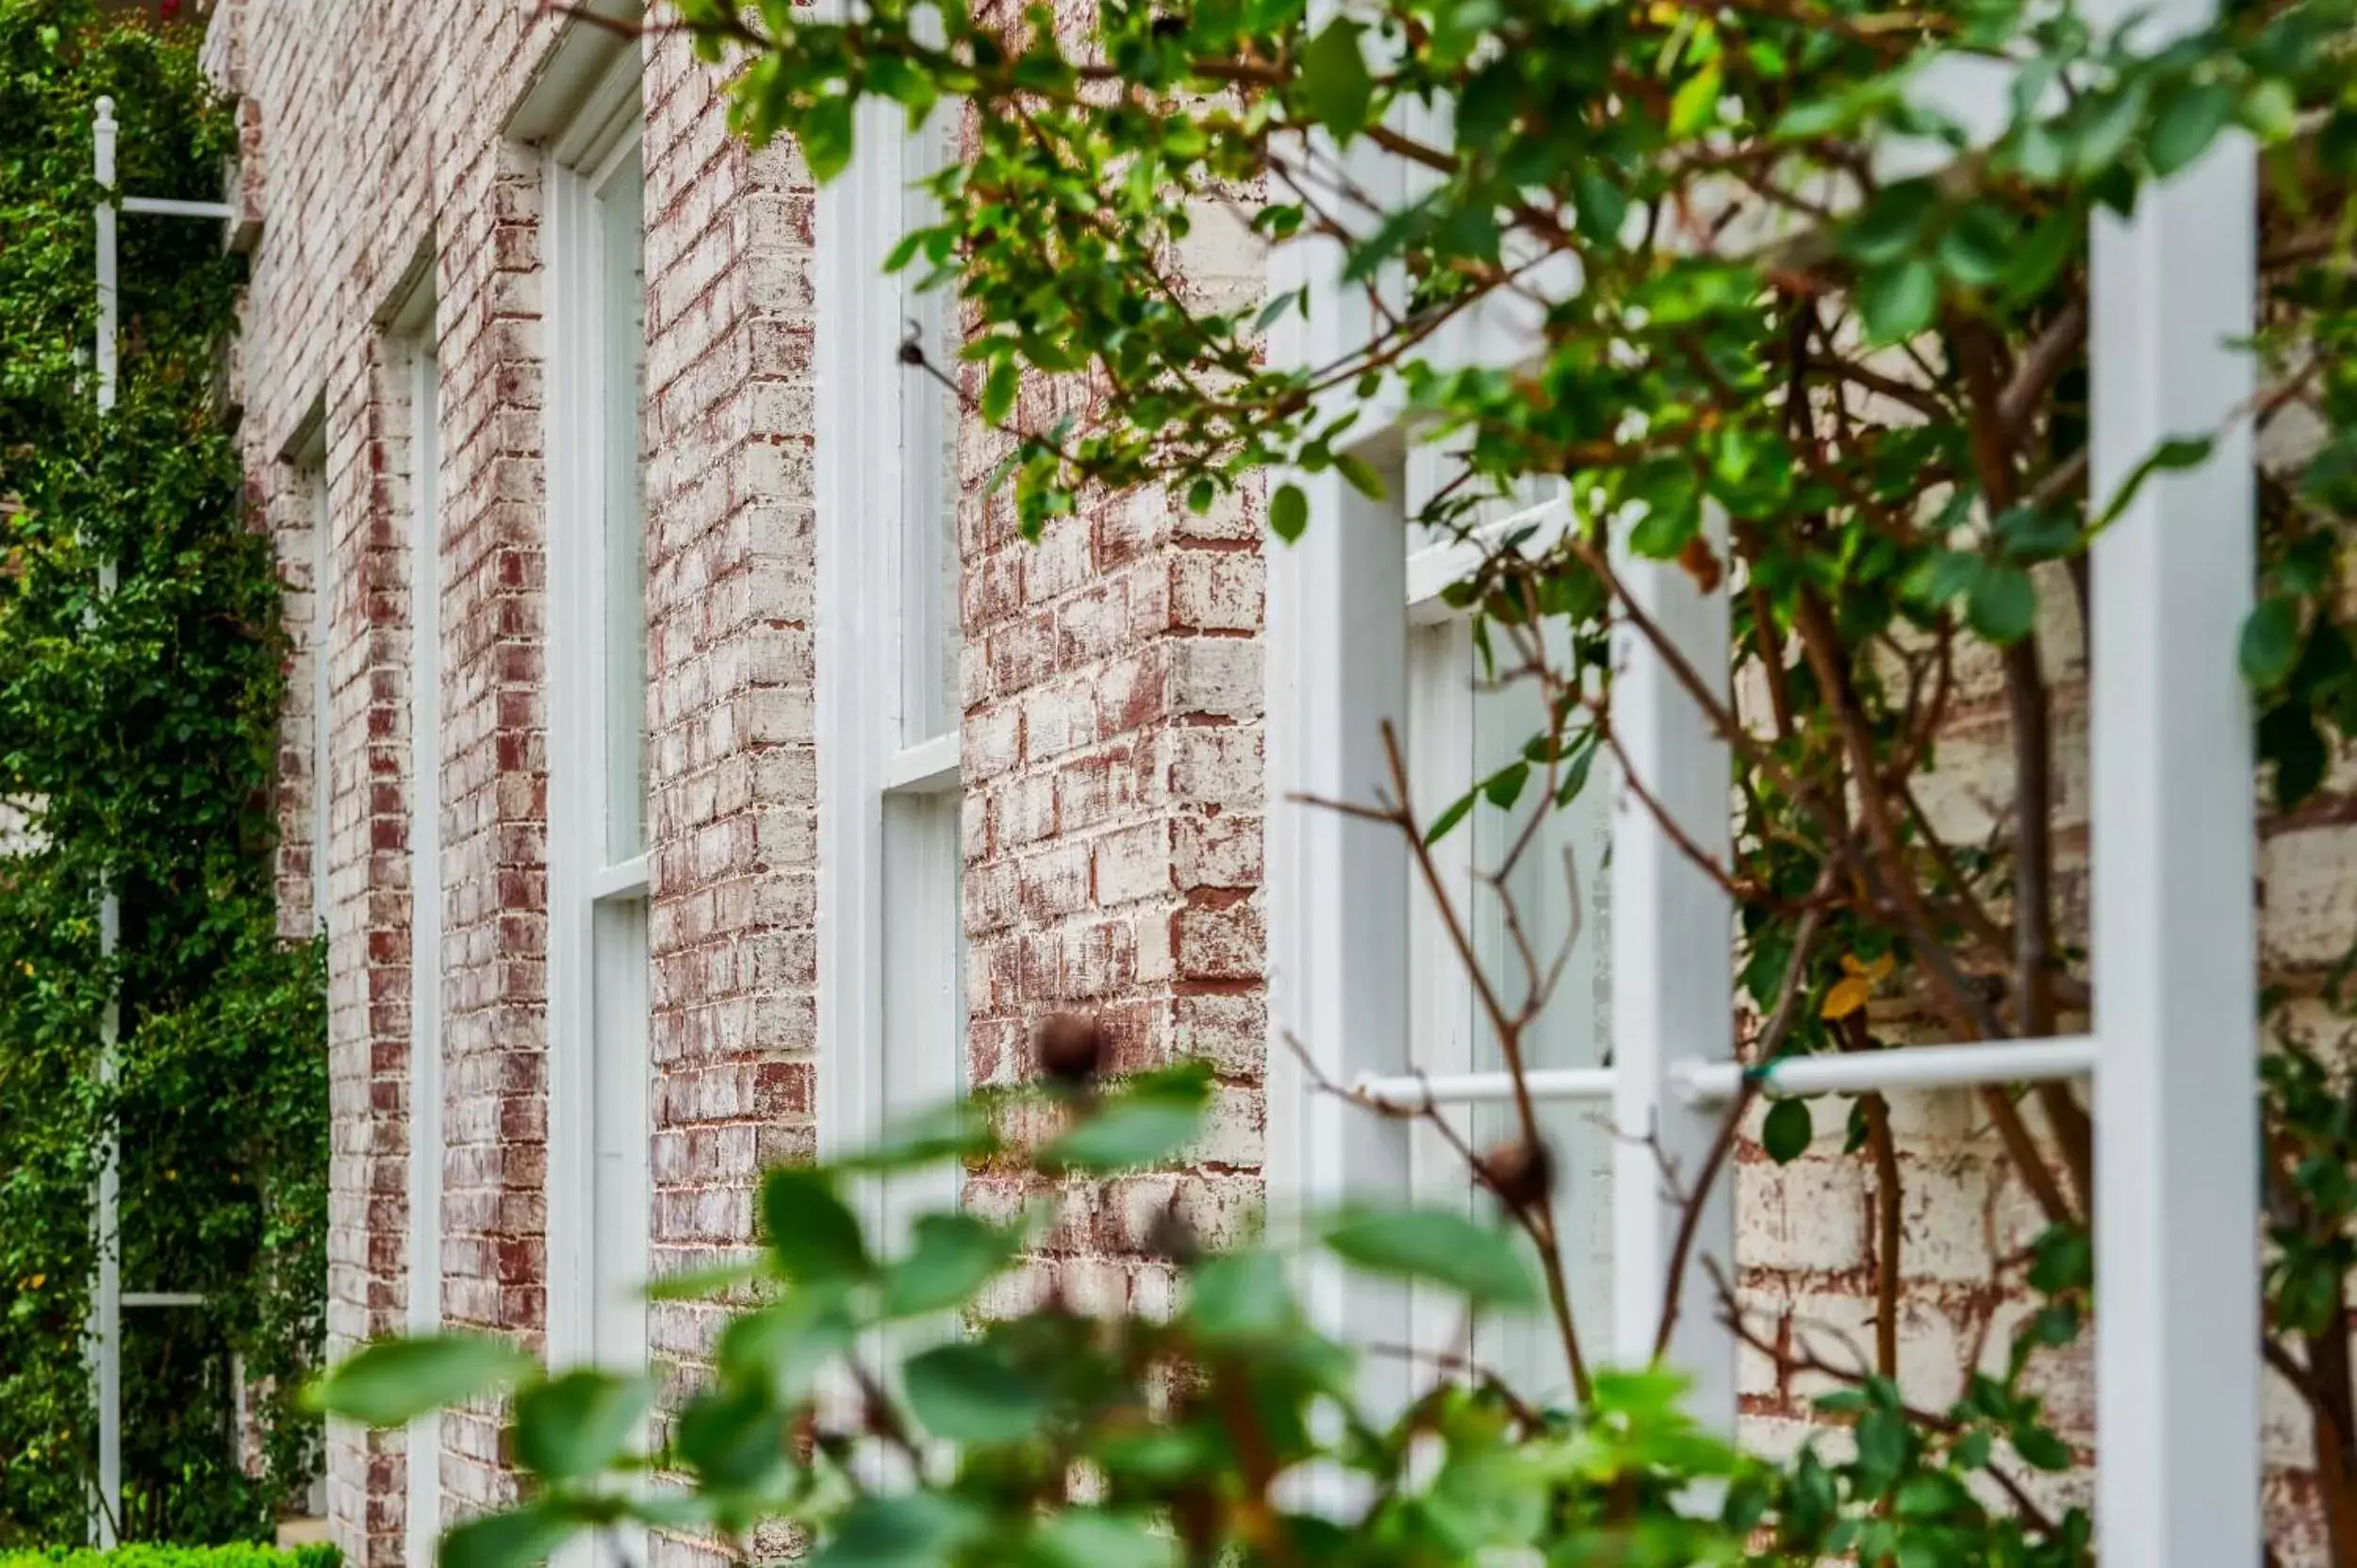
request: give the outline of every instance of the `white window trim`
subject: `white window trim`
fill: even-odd
[[[435,304],[429,289],[403,324],[408,346],[403,357],[409,423],[409,751],[410,997],[408,1159],[407,1327],[411,1333],[434,1333],[441,1328],[444,1115],[442,942],[444,907],[442,767],[441,483],[440,383]],[[411,1561],[430,1561],[441,1521],[439,1416],[427,1415],[411,1424],[408,1436],[406,1529]]]
[[[938,646],[938,615],[905,600],[903,543],[922,514],[948,504],[921,476],[940,464],[937,450],[910,450],[908,411],[925,385],[898,360],[914,274],[885,275],[882,264],[909,224],[909,185],[925,171],[922,150],[897,106],[871,102],[859,109],[860,159],[819,193],[817,293],[828,303],[817,322],[817,524],[816,727],[820,737],[817,848],[819,1141],[833,1155],[862,1147],[882,1132],[889,1105],[946,1101],[961,1088],[964,1044],[954,1038],[960,933],[918,930],[907,912],[955,911],[962,855],[887,853],[887,820],[927,798],[959,797],[959,732],[910,737],[906,732],[920,672],[911,667],[911,645]],[[875,1187],[857,1196],[868,1224],[882,1232],[905,1205]],[[945,1021],[912,999],[948,998]],[[920,420],[915,447],[931,447]],[[887,986],[900,1010],[887,1017]]]
[[[2161,1568],[2250,1560],[2259,1540],[2254,940],[2250,725],[2233,655],[2253,577],[2247,398],[2255,241],[2255,192],[2250,144],[2230,137],[2194,170],[2141,201],[2134,221],[2099,218],[2094,233],[2092,487],[2107,496],[2162,438],[2233,425],[2204,468],[2151,481],[2096,545],[2091,736],[2096,1041],[2009,1042],[1919,1052],[1808,1066],[1807,1087],[1860,1089],[1885,1078],[1958,1083],[2067,1072],[2097,1060],[2099,1293],[2118,1306],[2097,1331],[2098,1529],[2111,1556]],[[1330,473],[1290,476],[1309,493],[1314,523],[1300,544],[1271,550],[1268,624],[1271,1207],[1281,1213],[1356,1195],[1400,1198],[1398,1128],[1318,1094],[1278,1042],[1296,1037],[1338,1081],[1408,1070],[1403,849],[1385,828],[1294,804],[1296,794],[1364,801],[1385,778],[1376,727],[1405,711],[1399,508],[1364,499]],[[1683,1207],[1660,1180],[1649,1132],[1682,1171],[1697,1171],[1733,1086],[1728,901],[1615,778],[1611,893],[1615,1253],[1614,1361],[1646,1361]],[[1728,752],[1651,644],[1624,623],[1614,632],[1613,728],[1634,768],[1696,845],[1718,857],[1729,852]],[[1734,1257],[1730,1187],[1722,1172],[1697,1226],[1668,1362],[1693,1380],[1696,1415],[1733,1430],[1735,1345],[1706,1311],[1702,1259]],[[1271,348],[1278,362],[1324,364],[1367,337],[1364,302],[1331,289],[1332,247],[1310,242],[1279,251],[1271,288],[1316,287],[1315,308],[1281,326]],[[1623,583],[1694,669],[1724,668],[1729,621],[1723,592],[1704,596],[1675,565],[1635,559],[1614,539]],[[1408,1326],[1397,1297],[1311,1275],[1311,1311],[1362,1338],[1393,1338]],[[1356,454],[1399,470],[1400,410],[1368,407]],[[1379,202],[1405,189],[1404,171],[1360,144],[1343,160]],[[2169,0],[2154,25],[2182,31],[2214,15],[2215,0]],[[1475,322],[1459,350],[1495,364],[1486,345],[1517,339]],[[1584,1075],[1561,1092],[1591,1098],[1606,1084]]]
[[[333,553],[332,511],[323,454],[300,470],[309,519],[312,554],[312,609],[309,648],[312,706],[311,894],[314,931],[324,936],[329,923],[329,846],[332,807],[333,725],[332,720]]]
[[[634,1086],[601,1073],[596,1057],[599,1021],[625,1011],[645,1017],[651,991],[645,941],[650,856],[611,860],[608,840],[609,776],[606,510],[609,429],[603,314],[614,307],[600,229],[600,195],[643,148],[642,62],[634,49],[605,67],[549,144],[543,185],[548,295],[547,394],[549,876],[548,995],[549,1140],[547,1343],[551,1364],[618,1361],[614,1345],[598,1345],[601,1317],[620,1324],[616,1339],[637,1344],[635,1359],[621,1351],[621,1371],[646,1362],[645,1306],[635,1291],[626,1301],[600,1284],[602,1256],[617,1246],[629,1253],[633,1281],[651,1273],[651,1062]],[[605,1213],[596,1144],[602,1105],[647,1128],[620,1175],[625,1213]]]

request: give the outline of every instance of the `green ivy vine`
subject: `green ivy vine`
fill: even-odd
[[[100,417],[89,360],[95,325],[91,107],[104,93],[118,102],[124,187],[151,194],[211,196],[236,139],[232,115],[199,69],[196,29],[102,15],[97,0],[0,0],[0,801],[24,820],[0,863],[0,1546],[81,1541],[97,1436],[82,1338],[96,1255],[90,1203],[107,1132],[120,1135],[122,1280],[126,1291],[201,1293],[204,1305],[124,1312],[123,1537],[206,1543],[261,1537],[318,1469],[318,1430],[289,1401],[322,1347],[328,1134],[323,978],[318,945],[279,940],[272,885],[274,744],[287,660],[271,541],[247,524],[238,447],[218,415],[214,380],[243,272],[210,223],[132,218],[122,223],[120,406]],[[100,1017],[110,991],[121,999],[121,1048],[112,1082],[99,1073]],[[96,909],[102,885],[122,896],[119,953],[102,962]],[[240,1386],[263,1438],[257,1465],[237,1453]],[[99,593],[101,561],[119,565],[116,590]]]

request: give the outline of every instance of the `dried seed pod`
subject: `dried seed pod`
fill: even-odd
[[[1496,1147],[1481,1159],[1481,1179],[1509,1209],[1520,1213],[1543,1201],[1552,1190],[1554,1177],[1552,1154],[1544,1143],[1514,1139]]]
[[[1034,1036],[1034,1057],[1041,1073],[1053,1081],[1073,1085],[1082,1084],[1100,1072],[1107,1053],[1104,1029],[1096,1019],[1074,1014],[1057,1014],[1041,1024]]]

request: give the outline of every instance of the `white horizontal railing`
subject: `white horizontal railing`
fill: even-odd
[[[1413,1111],[1435,1105],[1507,1103],[1515,1098],[1512,1074],[1501,1071],[1431,1075],[1361,1076],[1352,1086],[1353,1097],[1373,1105],[1393,1110]],[[1608,1101],[1614,1091],[1617,1074],[1609,1067],[1532,1070],[1525,1075],[1533,1098],[1549,1101],[1590,1099]]]
[[[2065,1036],[2037,1040],[1909,1047],[1866,1053],[1785,1057],[1755,1068],[1731,1061],[1685,1058],[1671,1065],[1670,1079],[1681,1099],[1697,1106],[1723,1104],[1735,1098],[1748,1074],[1770,1095],[1851,1094],[2044,1081],[2092,1076],[2096,1063],[2096,1042],[2087,1036]],[[1391,1110],[1414,1111],[1428,1107],[1503,1103],[1515,1098],[1514,1076],[1502,1070],[1460,1074],[1363,1076],[1352,1084],[1353,1097]],[[1609,1100],[1618,1082],[1615,1068],[1530,1069],[1524,1078],[1535,1101]]]
[[[2008,1084],[2090,1076],[2097,1061],[2093,1039],[2071,1035],[2040,1040],[1909,1047],[1851,1054],[1786,1057],[1753,1070],[1734,1062],[1682,1061],[1672,1065],[1672,1080],[1680,1096],[1694,1104],[1724,1103],[1735,1098],[1747,1072],[1755,1075],[1767,1094],[1782,1097],[1825,1093],[1842,1094]]]
[[[239,208],[227,203],[132,196],[124,196],[115,205],[124,213],[228,221],[239,217]]]

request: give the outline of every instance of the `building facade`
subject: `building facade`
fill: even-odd
[[[1036,1022],[1069,1010],[1101,1020],[1121,1066],[1196,1054],[1219,1069],[1216,1130],[1187,1171],[1133,1178],[1068,1203],[1047,1250],[1076,1303],[1152,1309],[1173,1283],[1135,1245],[1173,1197],[1211,1238],[1237,1234],[1298,1150],[1271,1111],[1270,954],[1293,951],[1269,899],[1264,525],[1249,503],[1197,513],[1159,493],[1102,501],[1027,544],[987,479],[1001,454],[940,388],[896,363],[905,331],[948,340],[939,305],[905,297],[876,265],[907,219],[905,178],[949,150],[890,139],[823,199],[789,145],[751,151],[728,133],[723,80],[674,32],[573,18],[536,0],[216,0],[207,56],[242,114],[244,200],[258,229],[239,371],[252,509],[278,542],[298,667],[284,724],[281,877],[285,932],[328,933],[333,1110],[330,1347],[440,1325],[507,1332],[552,1355],[692,1367],[711,1343],[713,1308],[637,1299],[637,1279],[723,1261],[750,1245],[759,1171],[862,1136],[898,1110],[1024,1074]],[[1908,1191],[1903,1361],[1920,1402],[1937,1404],[2004,1347],[2019,1308],[1999,1272],[2037,1225],[1968,1096],[1898,1099]],[[1749,1297],[1871,1339],[1876,1243],[1864,1175],[1822,1114],[1823,1154],[1779,1166],[1747,1148],[1736,1171],[1737,1263]],[[326,1503],[335,1537],[361,1568],[420,1561],[437,1526],[514,1495],[494,1411],[482,1409],[400,1433],[330,1432]],[[2318,812],[2266,842],[2266,957],[2278,974],[2322,971],[2357,916],[2357,838]],[[1419,773],[1439,794],[1504,733],[1477,701],[1465,636],[1412,575],[1403,610]],[[1962,706],[1935,813],[1953,824],[2001,812],[1996,702]],[[1477,1066],[1469,1006],[1423,936],[1407,952],[1426,1064]],[[1808,1430],[1806,1382],[1748,1357],[1738,1386],[1751,1437],[1784,1444]],[[1264,262],[1239,227],[1206,219],[1183,270],[1206,292],[1261,289]],[[1589,1256],[1585,1290],[1608,1267],[1608,1139],[1574,1117]],[[1608,1034],[1602,964],[1574,980],[1554,1065],[1592,1065]],[[2056,1365],[2048,1380],[2075,1436],[2091,1430],[2084,1368]],[[2272,1426],[2278,1502],[2297,1502],[2302,1436]],[[974,1180],[964,1200],[1004,1211],[1024,1196]],[[1599,821],[1560,829],[1599,870]],[[2074,707],[2064,717],[2066,765],[2084,770]]]

